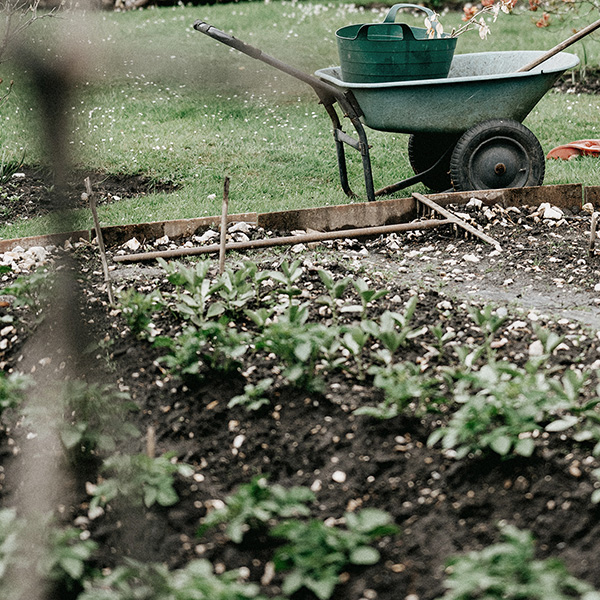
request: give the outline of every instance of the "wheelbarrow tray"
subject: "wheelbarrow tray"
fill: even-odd
[[[560,52],[531,71],[516,73],[518,69],[544,55],[543,51],[506,51],[455,55],[447,78],[378,83],[351,83],[342,81],[339,66],[317,70],[316,74],[319,78],[343,90],[351,90],[364,116],[360,119],[371,129],[389,132],[406,133],[419,133],[424,132],[458,134],[481,122],[492,119],[511,119],[522,122],[562,73],[578,64],[580,59],[571,53]]]

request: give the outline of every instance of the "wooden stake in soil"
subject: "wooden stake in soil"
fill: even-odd
[[[224,182],[224,187],[220,232],[219,266],[219,272],[221,275],[224,271],[225,265],[226,237],[227,229],[227,221],[229,197],[229,189],[230,179],[227,175]]]
[[[156,431],[154,426],[149,426],[147,430],[146,447],[146,453],[149,458],[154,459],[156,455]]]
[[[588,250],[588,255],[593,257],[595,250],[595,246],[597,238],[597,229],[598,219],[600,216],[600,212],[594,212],[592,215],[591,221],[590,234],[590,238]]]
[[[90,179],[88,176],[84,181],[86,192],[83,196],[87,196],[93,217],[94,223],[103,269],[105,282],[107,286],[108,299],[111,306],[114,305],[114,299],[111,280],[108,269],[108,264],[101,229],[97,213],[95,201]]]

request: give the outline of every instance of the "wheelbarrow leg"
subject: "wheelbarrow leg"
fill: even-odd
[[[347,144],[361,153],[364,175],[367,201],[375,201],[375,195],[369,149],[368,141],[363,127],[358,116],[354,115],[348,115],[355,128],[359,138],[358,141],[345,133],[342,129],[339,117],[332,103],[322,102],[332,122],[333,128],[333,135],[335,140],[338,165],[341,186],[345,194],[351,198],[355,198],[359,196],[353,192],[349,184],[345,151],[344,144]]]

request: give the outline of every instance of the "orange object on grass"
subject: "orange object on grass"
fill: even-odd
[[[587,140],[581,140],[573,142],[553,148],[547,155],[548,158],[567,160],[580,156],[600,156],[600,139],[591,139]]]

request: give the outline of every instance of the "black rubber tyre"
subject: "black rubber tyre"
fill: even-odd
[[[442,155],[448,150],[447,154],[440,164],[430,173],[425,176],[422,181],[425,186],[434,191],[441,192],[453,188],[450,173],[450,161],[452,154],[452,149],[460,136],[449,134],[419,133],[410,135],[408,143],[408,154],[410,164],[415,174],[419,174],[433,166]]]
[[[463,191],[485,189],[517,188],[542,185],[545,171],[545,156],[540,144],[535,135],[521,123],[511,120],[497,119],[480,123],[465,132],[456,143],[450,162],[450,174],[455,189]]]

